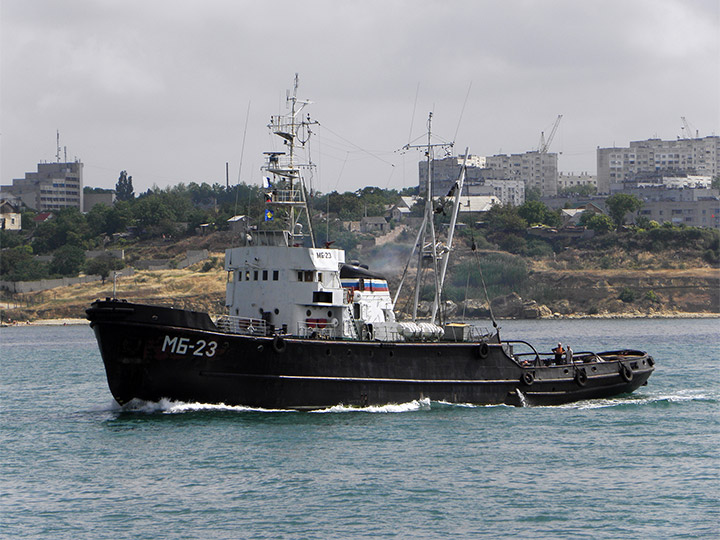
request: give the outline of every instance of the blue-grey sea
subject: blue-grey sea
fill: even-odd
[[[95,339],[89,327],[9,327],[0,331],[0,537],[11,539],[233,539],[440,538],[707,539],[720,537],[720,321],[716,319],[653,320],[503,321],[503,338],[530,340],[546,351],[559,340],[580,351],[625,347],[649,350],[658,367],[647,385],[630,395],[557,407],[473,407],[424,402],[356,410],[339,407],[315,413],[270,411],[183,403],[142,403],[121,409],[111,398]]]

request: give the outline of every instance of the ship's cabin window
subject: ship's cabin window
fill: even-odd
[[[245,271],[245,281],[249,281],[250,279],[250,271]]]
[[[323,274],[320,272],[318,272],[317,277],[318,282],[322,282],[323,280]]]
[[[268,272],[267,270],[263,270],[262,273],[262,277],[263,281],[267,281],[268,279]]]
[[[253,280],[256,281],[258,280],[259,271],[257,270],[256,269],[253,273]]]
[[[279,279],[279,272],[278,270],[274,270],[273,273],[273,281],[278,281]]]
[[[297,277],[298,281],[303,282],[313,282],[315,279],[315,272],[313,271],[298,271],[297,273]]]

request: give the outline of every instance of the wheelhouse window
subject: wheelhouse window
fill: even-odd
[[[253,273],[253,280],[256,281],[258,280],[259,272],[260,271],[256,270]]]
[[[262,273],[262,279],[263,281],[267,281],[268,279],[268,272],[267,270],[263,270]]]
[[[278,281],[279,279],[279,272],[278,270],[274,270],[273,273],[273,281]]]

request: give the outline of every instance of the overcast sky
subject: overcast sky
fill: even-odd
[[[300,78],[299,96],[314,101],[309,111],[320,124],[310,152],[319,168],[311,183],[321,192],[354,190],[367,185],[399,188],[416,185],[419,151],[397,152],[404,144],[424,136],[428,113],[433,110],[433,131],[442,140],[455,141],[455,154],[469,147],[472,154],[520,153],[537,148],[542,130],[548,135],[559,113],[564,115],[549,151],[559,152],[559,169],[565,172],[596,172],[596,149],[653,137],[673,139],[683,134],[681,115],[703,136],[720,134],[720,2],[716,0],[526,0],[408,1],[70,0],[1,0],[0,184],[34,170],[38,161],[55,161],[57,129],[69,160],[83,160],[85,186],[114,187],[121,169],[132,175],[136,192],[183,182],[225,182],[225,162],[230,163],[230,181],[261,182],[262,152],[279,148],[266,128],[270,115],[285,112],[285,95],[298,71]]]

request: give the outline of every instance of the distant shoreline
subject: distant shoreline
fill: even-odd
[[[601,320],[624,319],[705,319],[720,318],[720,314],[714,313],[698,313],[671,312],[667,313],[657,313],[640,316],[632,314],[625,314],[621,313],[611,314],[576,315],[572,314],[540,318],[536,319],[498,318],[496,320],[522,320],[529,321],[536,320],[540,321],[557,320],[584,320],[588,319]],[[62,318],[58,319],[40,319],[32,321],[13,322],[11,323],[3,322],[1,327],[50,326],[66,326],[89,325],[89,320],[81,318]],[[466,317],[467,321],[491,320],[487,318],[476,318]]]

